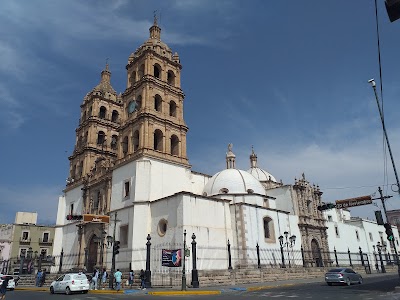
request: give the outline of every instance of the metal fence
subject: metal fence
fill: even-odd
[[[193,255],[193,246],[185,262],[185,273],[190,275],[195,263],[198,270],[223,270],[251,268],[255,269],[276,268],[302,268],[325,267],[364,267],[367,273],[374,271],[383,272],[386,265],[397,264],[397,258],[387,253],[364,253],[361,249],[357,252],[340,252],[336,250],[332,252],[295,250],[286,248],[268,249],[258,247],[252,248],[231,248],[228,243],[227,247],[209,247],[197,246],[195,258]],[[35,274],[38,269],[44,269],[49,273],[61,273],[74,270],[79,271],[92,272],[93,267],[111,269],[113,256],[112,249],[105,248],[90,257],[87,251],[83,254],[63,253],[59,255],[43,257],[20,257],[0,262],[1,273],[19,274],[21,269],[23,274]],[[122,248],[115,258],[115,268],[125,272],[132,269],[137,273],[140,269],[151,271],[151,280],[153,285],[166,286],[176,286],[181,283],[183,265],[174,268],[162,266],[162,249],[183,249],[183,243],[165,243],[132,249]]]

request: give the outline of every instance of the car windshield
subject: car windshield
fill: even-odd
[[[344,269],[332,269],[327,272],[331,273],[338,273],[342,271]]]
[[[76,274],[75,276],[74,274],[74,279],[79,280],[83,280],[87,279],[86,275],[84,274]]]

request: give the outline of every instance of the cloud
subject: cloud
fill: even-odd
[[[20,112],[21,103],[15,99],[4,85],[0,83],[0,105],[2,108],[0,111],[0,124],[2,124],[1,128],[0,133],[4,130],[6,131],[11,130],[15,130],[21,127],[25,120],[23,116]]]
[[[13,187],[0,185],[0,198],[3,204],[0,213],[0,222],[1,224],[14,222],[16,212],[20,211],[27,212],[38,212],[38,224],[54,224],[56,220],[58,197],[60,195],[61,187],[40,185],[32,186],[25,186],[22,188],[18,186]]]

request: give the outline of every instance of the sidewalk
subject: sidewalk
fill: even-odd
[[[126,289],[118,291],[108,289],[102,290],[90,290],[89,294],[128,294],[147,295],[145,294],[154,295],[212,295],[226,293],[232,293],[240,291],[254,291],[270,289],[281,287],[300,285],[312,283],[324,283],[324,278],[315,278],[311,279],[283,280],[272,281],[260,283],[246,284],[239,284],[235,286],[215,286],[201,287],[201,281],[199,288],[194,288],[188,287],[186,291],[181,291],[180,287],[167,288],[163,287],[155,287],[144,290],[136,289]],[[44,291],[49,292],[49,287],[16,287],[15,291]],[[398,276],[397,273],[378,273],[374,274],[363,275],[364,278],[370,278],[390,276]]]

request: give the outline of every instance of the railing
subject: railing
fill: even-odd
[[[53,243],[53,239],[48,238],[44,239],[43,238],[39,238],[39,243],[42,244],[51,244]]]
[[[19,242],[22,243],[30,243],[31,242],[31,238],[26,238],[20,237],[20,238]]]

